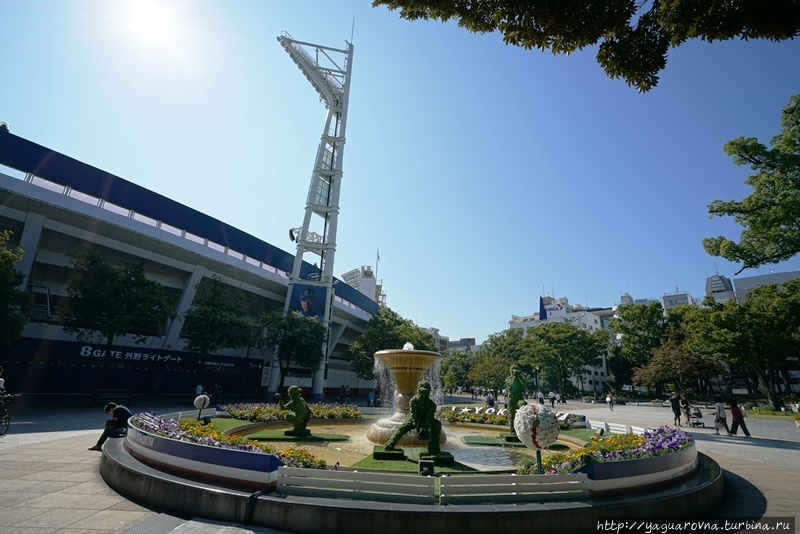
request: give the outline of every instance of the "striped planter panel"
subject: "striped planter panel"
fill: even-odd
[[[273,455],[229,449],[180,441],[152,434],[134,427],[130,427],[124,443],[126,450],[137,459],[150,466],[172,472],[210,480],[236,484],[259,489],[276,485],[278,468],[284,464]]]

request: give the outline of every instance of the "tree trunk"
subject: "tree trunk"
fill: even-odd
[[[768,374],[757,365],[752,365],[753,368],[758,378],[760,383],[763,387],[765,391],[767,398],[769,404],[772,410],[778,410],[777,401],[772,385],[769,378]]]

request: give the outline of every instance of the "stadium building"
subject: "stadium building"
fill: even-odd
[[[70,254],[87,242],[113,263],[134,262],[143,265],[147,278],[158,281],[177,298],[176,319],[164,325],[163,333],[137,345],[132,337],[115,340],[109,373],[104,383],[131,390],[135,394],[162,395],[193,395],[197,381],[198,357],[185,351],[182,316],[192,305],[198,284],[216,275],[230,285],[253,295],[249,313],[253,319],[263,312],[285,309],[295,256],[223,222],[128,181],[10,133],[7,128],[0,128],[0,228],[12,231],[10,246],[23,248],[25,254],[15,268],[25,276],[24,284],[35,294],[35,303],[22,337],[9,346],[0,347],[0,363],[5,369],[6,382],[12,392],[32,394],[90,394],[102,366],[105,339],[83,344],[65,333],[60,323],[59,307],[66,295]],[[319,305],[329,307],[329,336],[323,386],[324,396],[334,396],[342,384],[350,385],[354,395],[373,386],[357,379],[343,355],[348,344],[365,330],[367,322],[379,309],[372,288],[370,297],[340,280],[333,280],[332,299]],[[271,374],[278,372],[270,349],[256,345],[209,356],[202,380],[208,384],[217,382],[227,395],[264,393]],[[312,369],[291,369],[284,385],[312,386]],[[320,270],[303,261],[298,278],[313,280]]]

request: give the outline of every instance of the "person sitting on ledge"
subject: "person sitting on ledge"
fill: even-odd
[[[282,410],[287,410],[288,412],[285,417],[286,421],[294,426],[291,432],[304,434],[307,433],[307,424],[311,417],[311,413],[306,402],[301,396],[301,388],[295,385],[291,385],[288,390],[290,401],[284,405],[282,398],[278,398],[278,407]]]
[[[89,450],[98,451],[102,451],[102,446],[107,439],[123,428],[127,429],[128,425],[128,419],[132,416],[132,412],[127,407],[112,402],[105,405],[104,412],[111,415],[111,419],[106,421],[103,433],[94,446],[89,448]]]
[[[431,385],[426,379],[419,383],[417,393],[409,400],[409,411],[403,423],[393,434],[385,446],[385,450],[394,450],[395,446],[402,437],[412,429],[416,430],[420,440],[428,439],[428,453],[437,455],[440,451],[441,422],[436,417],[436,404],[430,397]]]

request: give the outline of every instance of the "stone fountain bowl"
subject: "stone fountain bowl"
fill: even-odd
[[[395,381],[396,395],[394,399],[394,406],[397,411],[389,418],[380,420],[371,427],[367,434],[367,438],[373,443],[379,444],[386,443],[395,431],[403,422],[408,412],[409,402],[415,392],[424,373],[438,361],[442,359],[442,355],[436,352],[410,349],[390,349],[378,351],[374,355],[375,359],[381,361],[391,372]],[[425,446],[426,442],[420,439],[416,432],[412,430],[402,437],[398,444],[402,446]],[[447,438],[443,430],[440,436],[440,443],[445,443]]]
[[[417,350],[391,349],[378,351],[374,354],[375,358],[383,362],[392,372],[394,376],[398,392],[404,393],[415,392],[422,376],[436,361],[440,360],[444,357],[436,352]]]

